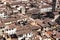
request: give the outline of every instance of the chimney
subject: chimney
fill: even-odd
[[[25,15],[25,8],[23,6],[21,10],[23,15],[24,13]]]

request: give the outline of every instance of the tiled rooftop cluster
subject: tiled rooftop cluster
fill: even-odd
[[[53,8],[52,4],[53,6],[53,2],[52,1],[54,0],[0,0],[0,40],[60,40],[60,0],[56,0],[56,6],[55,11],[52,10]]]

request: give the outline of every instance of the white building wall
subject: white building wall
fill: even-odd
[[[15,34],[16,32],[16,28],[12,30],[5,31],[5,33],[8,33],[8,35]]]
[[[31,37],[34,35],[31,33],[26,33],[28,34],[23,34],[23,36],[22,37],[18,37],[18,40],[20,40],[24,38],[25,36],[25,40],[28,40],[30,36]]]
[[[23,38],[23,37],[18,37],[18,40],[24,39]]]
[[[29,34],[28,32],[27,37],[32,37],[34,35],[31,33]]]
[[[52,9],[52,7],[47,7],[49,8],[44,8],[40,9],[40,11],[41,13],[46,12],[50,12]]]
[[[52,40],[49,38],[45,38],[47,39],[42,39],[45,40]]]
[[[57,37],[56,40],[59,40]]]
[[[57,4],[59,3],[58,0],[56,0],[56,9],[58,5]]]

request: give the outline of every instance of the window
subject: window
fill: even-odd
[[[3,28],[4,28],[4,27],[3,26]]]
[[[58,40],[60,40],[59,38]]]
[[[21,35],[17,35],[20,37],[24,36],[23,35],[22,33]]]
[[[59,8],[59,6],[56,7]]]
[[[8,34],[7,37],[8,38],[9,38]]]
[[[4,30],[1,31],[4,32]]]
[[[13,28],[12,29],[13,31]]]
[[[20,21],[17,23],[20,24]]]
[[[1,27],[0,27],[1,30],[3,28]]]
[[[25,40],[25,38],[24,38],[20,40]]]
[[[9,30],[11,30],[10,28]]]
[[[8,31],[8,29],[5,30]]]
[[[58,28],[57,31],[60,32],[60,28]]]
[[[26,25],[27,23],[27,21],[23,21],[23,23],[21,24]]]
[[[60,15],[60,12],[59,13]]]
[[[0,2],[0,4],[5,4],[2,2]]]
[[[17,38],[17,35],[16,34],[12,34],[11,36],[10,34],[11,38]]]
[[[38,34],[39,35],[41,36],[41,33],[39,31]]]

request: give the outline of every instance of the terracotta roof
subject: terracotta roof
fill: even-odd
[[[18,40],[18,38],[13,38],[10,40]]]
[[[22,30],[29,30],[29,26],[22,26],[18,25],[20,26],[16,26],[17,31]]]
[[[31,26],[30,29],[33,30],[41,28],[40,26]]]
[[[16,18],[6,18],[8,19],[3,19],[4,24],[5,23],[15,21],[19,20]]]
[[[51,1],[49,0],[43,0],[48,3],[52,3],[52,0]]]
[[[47,18],[45,18],[44,21],[45,23],[50,22],[51,19]]]
[[[34,25],[28,24],[25,26],[23,26],[23,29],[28,29],[26,30],[32,29],[30,30],[38,29],[41,27],[37,25],[38,26]]]
[[[46,4],[48,5],[43,5],[42,8],[47,8],[52,6],[50,5]]]
[[[43,22],[43,20],[38,19],[34,20],[37,22],[35,23],[42,24]]]
[[[55,37],[54,35],[55,38],[60,38],[60,33],[57,33]]]
[[[0,23],[0,27],[3,27],[5,25],[2,23]]]
[[[16,27],[16,25],[15,24],[11,24],[6,26],[10,27],[6,29],[11,29]]]
[[[19,30],[21,31],[16,31],[16,34],[19,35],[29,33],[33,31],[29,30]]]
[[[27,13],[34,14],[38,14],[40,12],[39,9],[35,8],[30,8],[27,12]]]
[[[51,31],[47,31],[47,35],[48,34],[50,35],[54,33]]]
[[[45,20],[39,20],[37,19],[36,21],[39,26],[45,27],[46,24],[43,24],[43,21]]]

